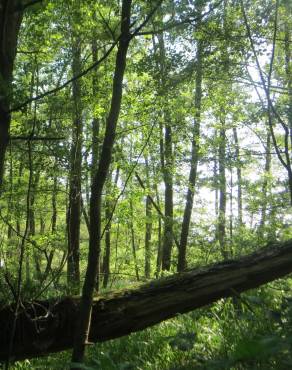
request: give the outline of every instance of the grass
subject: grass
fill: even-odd
[[[231,299],[221,300],[211,306],[165,321],[158,325],[128,336],[94,345],[88,348],[84,369],[89,370],[97,369],[108,370],[214,370],[222,369],[239,370],[245,369],[280,370],[286,370],[292,367],[292,299],[283,295],[278,282],[274,284],[278,284],[275,290],[271,284],[256,291],[243,294],[241,302],[237,306]],[[71,351],[67,351],[42,358],[29,360],[15,363],[12,369],[69,369]]]

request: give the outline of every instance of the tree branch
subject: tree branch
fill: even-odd
[[[32,0],[24,4],[21,4],[20,6],[20,10],[24,11],[26,8],[27,10],[27,8],[42,2],[44,0]]]
[[[100,64],[108,57],[119,41],[119,37],[110,47],[100,59],[99,59],[94,63],[80,73],[74,76],[70,79],[68,80],[64,83],[54,88],[43,93],[33,97],[26,100],[22,103],[11,108],[9,112],[9,113],[20,110],[30,103],[41,99],[45,97],[53,94],[58,92],[73,82],[89,73],[90,71],[94,69]]]
[[[211,6],[209,10],[198,17],[196,17],[192,18],[192,15],[189,15],[182,20],[180,21],[171,23],[166,25],[162,28],[157,30],[152,30],[140,32],[137,29],[136,35],[138,36],[149,35],[153,35],[161,33],[180,26],[186,24],[192,24],[197,22],[201,20],[207,15],[209,14],[218,7],[219,7],[223,0],[219,0],[212,8]]]
[[[73,82],[80,78],[84,76],[94,69],[100,64],[108,57],[115,47],[119,42],[121,38],[121,34],[111,45],[109,49],[105,53],[103,56],[94,63],[80,73],[74,76],[68,80],[64,83],[54,88],[36,96],[30,98],[26,100],[22,103],[11,108],[8,113],[12,113],[12,112],[21,110],[23,108],[28,104],[35,101],[39,100],[47,96],[51,95],[60,91]],[[132,33],[130,37],[131,39],[136,36],[141,29],[145,26],[154,14],[155,12],[161,4],[163,0],[160,0],[137,29]],[[27,4],[32,4],[43,0],[34,0]]]

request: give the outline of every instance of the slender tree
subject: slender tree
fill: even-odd
[[[227,200],[226,189],[226,165],[225,167],[226,159],[226,137],[225,116],[225,112],[220,113],[219,145],[218,155],[219,171],[218,177],[219,187],[219,202],[218,225],[218,239],[222,256],[227,259],[226,244],[226,204]]]
[[[105,233],[105,249],[104,253],[102,266],[103,280],[103,286],[105,289],[108,285],[109,280],[111,271],[110,267],[111,253],[111,231],[113,212],[113,202],[111,198],[112,196],[112,188],[116,188],[119,177],[119,167],[118,167],[115,174],[113,183],[112,185],[111,175],[109,176],[109,180],[107,183],[106,197],[105,208],[105,220],[106,224]]]
[[[197,42],[196,63],[195,97],[194,108],[195,106],[195,114],[192,132],[191,157],[190,162],[190,168],[187,193],[180,238],[178,261],[178,271],[183,271],[187,266],[186,255],[189,230],[192,212],[195,188],[197,176],[197,169],[199,157],[199,142],[201,118],[202,83],[203,77],[203,41],[201,36]],[[200,18],[202,11],[202,3],[198,8],[198,14]],[[198,30],[200,30],[200,20],[197,25]]]
[[[122,96],[122,85],[126,64],[126,59],[130,38],[130,28],[131,0],[123,0],[122,4],[121,21],[121,35],[119,41],[114,75],[112,96],[110,109],[106,124],[106,129],[98,167],[92,182],[90,204],[90,227],[88,260],[85,278],[80,305],[80,311],[78,324],[76,328],[72,360],[73,363],[83,363],[85,348],[88,338],[93,296],[98,270],[98,262],[100,257],[101,243],[101,218],[102,192],[106,179],[111,161],[113,145],[115,138],[116,127],[120,111]],[[81,368],[77,365],[71,365],[73,369]]]
[[[83,129],[82,114],[81,79],[73,81],[72,91],[73,111],[72,139],[70,164],[69,185],[69,194],[68,217],[67,228],[68,226],[68,251],[67,274],[67,282],[69,290],[76,294],[80,293],[80,269],[79,265],[80,253],[80,233],[81,211],[81,176],[82,154]],[[74,7],[71,27],[72,31],[72,73],[74,76],[79,74],[81,70],[81,40],[78,29],[76,27],[80,19],[80,1],[76,0]]]
[[[146,278],[150,278],[151,270],[151,244],[152,222],[152,205],[150,197],[146,194],[145,203],[145,217],[146,221],[145,226],[145,261],[144,270],[145,276]],[[147,189],[150,189],[150,179],[148,158],[149,157],[145,156],[145,163],[146,175]]]
[[[163,98],[163,105],[162,109],[163,115],[163,125],[161,122],[160,133],[161,137],[160,138],[161,162],[164,184],[164,229],[162,247],[162,270],[170,270],[173,241],[173,148],[171,116],[169,111],[168,102],[168,95],[166,85],[167,73],[165,43],[163,33],[157,35],[158,41],[158,45],[155,46],[159,56],[158,63],[158,67],[160,72],[159,79],[159,93]]]
[[[243,218],[242,191],[242,173],[240,161],[240,150],[238,136],[236,127],[234,127],[233,130],[233,135],[235,147],[235,156],[236,164],[237,184],[237,210],[238,226],[242,226],[243,222]]]
[[[271,136],[269,130],[267,133],[266,147],[265,150],[266,150],[265,161],[264,172],[263,176],[262,191],[261,197],[262,197],[261,211],[260,218],[259,233],[262,237],[263,236],[263,232],[266,224],[267,216],[268,197],[270,185],[271,167]]]

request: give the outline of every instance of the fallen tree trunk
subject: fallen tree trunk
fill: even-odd
[[[229,297],[284,276],[292,271],[292,239],[279,244],[267,247],[247,256],[198,269],[192,270],[146,284],[136,289],[114,292],[105,296],[100,296],[95,299],[93,306],[90,335],[88,339],[92,342],[99,342],[123,336],[146,328],[181,313],[185,313],[213,302],[224,297]],[[63,298],[24,304],[23,309],[18,316],[12,354],[14,360],[35,357],[72,348],[79,298],[67,297]],[[9,336],[11,331],[14,310],[13,306],[7,306],[0,311],[0,361],[5,361],[8,353]]]

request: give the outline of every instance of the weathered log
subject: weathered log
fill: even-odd
[[[124,290],[97,297],[94,302],[90,334],[89,338],[91,342],[99,342],[123,336],[146,328],[181,313],[185,313],[213,302],[224,297],[228,297],[282,277],[292,272],[292,240],[291,240],[261,249],[257,252],[244,257],[189,271],[149,283],[132,290]],[[24,304],[23,309],[18,316],[12,354],[14,360],[35,357],[68,349],[72,347],[75,324],[77,319],[79,298],[66,297],[56,299]],[[8,345],[13,319],[13,306],[5,306],[0,312],[0,361],[5,360],[8,352]]]

